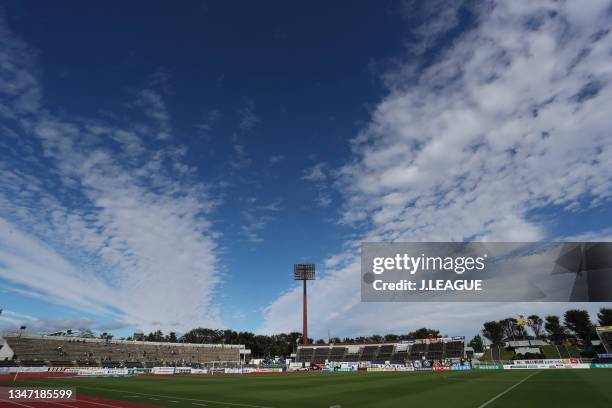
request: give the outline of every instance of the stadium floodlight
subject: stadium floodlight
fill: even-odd
[[[315,280],[315,264],[294,264],[294,280],[303,280],[303,339],[302,344],[307,346],[308,342],[307,314],[307,280]]]
[[[315,280],[315,264],[294,264],[294,280]]]

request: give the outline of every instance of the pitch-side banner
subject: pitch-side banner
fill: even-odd
[[[545,302],[612,302],[612,242],[527,243],[453,242],[434,242],[430,243],[362,243],[361,268],[361,290],[362,302],[433,302],[456,301]]]

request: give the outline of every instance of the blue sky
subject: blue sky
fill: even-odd
[[[10,330],[23,323],[38,331],[83,326],[125,334],[136,328],[183,331],[199,324],[269,333],[299,329],[299,291],[290,279],[293,262],[317,262],[322,279],[313,284],[311,333],[323,337],[331,327],[340,335],[409,331],[427,323],[451,334],[472,334],[483,320],[513,314],[561,312],[567,305],[497,305],[499,316],[486,305],[461,305],[464,328],[449,318],[449,305],[365,305],[359,303],[358,243],[364,240],[519,240],[609,239],[612,234],[612,152],[607,115],[612,99],[608,1],[581,7],[553,2],[498,4],[491,2],[338,2],[141,2],[119,3],[62,1],[51,4],[25,1],[6,3],[0,17],[0,306],[5,309],[0,325]],[[594,310],[600,305],[576,305]]]

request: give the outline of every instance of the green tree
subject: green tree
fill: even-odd
[[[436,330],[423,327],[416,330],[407,334],[410,339],[425,339],[430,337],[434,337],[435,338],[440,337],[440,334],[439,330]]]
[[[90,338],[95,338],[95,336],[92,330],[88,328],[80,328],[78,331],[78,335],[79,337]]]
[[[608,308],[601,308],[599,312],[598,313],[598,322],[600,326],[612,326],[612,309]]]
[[[111,340],[113,337],[113,335],[109,333],[105,332],[104,332],[99,335],[100,339],[109,340]]]
[[[398,341],[399,337],[398,335],[394,334],[387,334],[384,336],[384,340],[387,342],[391,342]]]
[[[182,336],[182,341],[189,343],[195,343],[216,344],[221,343],[222,335],[222,331],[213,329],[199,327],[191,330]]]
[[[483,336],[489,340],[492,344],[497,346],[502,344],[504,337],[504,328],[501,322],[497,321],[490,321],[484,323],[482,332]]]
[[[518,319],[510,317],[500,321],[504,332],[504,337],[508,340],[519,340],[527,338],[527,334],[524,327],[518,324]]]
[[[560,344],[564,342],[567,338],[567,334],[564,328],[560,323],[559,317],[554,315],[550,315],[545,317],[545,324],[544,326],[550,340],[555,344]]]
[[[162,331],[158,330],[154,332],[150,332],[145,338],[145,341],[154,342],[162,342],[166,341]]]
[[[483,352],[484,348],[483,341],[482,337],[480,335],[477,335],[469,342],[468,346],[472,347],[476,353],[477,351],[478,353]]]
[[[534,314],[535,315],[530,315],[528,318],[528,324],[534,334],[535,338],[538,339],[540,338],[542,329],[543,321],[539,316]]]
[[[565,312],[564,319],[564,326],[568,329],[580,339],[586,345],[591,345],[591,336],[593,333],[593,326],[588,313],[586,310],[579,310],[573,309]]]

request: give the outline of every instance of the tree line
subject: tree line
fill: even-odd
[[[283,333],[272,335],[259,335],[249,332],[239,332],[228,329],[222,330],[206,328],[194,328],[180,337],[172,331],[166,335],[160,330],[140,335],[124,338],[128,340],[133,340],[174,343],[181,342],[189,343],[226,344],[242,344],[251,351],[253,357],[287,356],[296,351],[296,347],[302,338],[302,334],[298,332]],[[405,334],[391,334],[341,338],[332,336],[327,342],[323,339],[313,339],[309,338],[309,342],[314,344],[341,343],[363,344],[407,340],[422,339],[430,337],[440,337],[439,329],[421,328]]]
[[[477,352],[483,351],[484,347],[483,337],[496,346],[510,340],[547,339],[556,344],[561,344],[570,339],[578,340],[587,347],[595,336],[594,326],[587,311],[574,309],[564,312],[563,321],[556,315],[548,315],[543,319],[534,314],[527,317],[524,323],[512,317],[496,321],[484,322],[482,332],[475,336],[468,344]],[[239,332],[229,329],[222,330],[198,327],[180,336],[175,332],[163,333],[160,329],[146,334],[139,334],[122,339],[143,341],[177,343],[242,344],[252,351],[252,357],[287,356],[295,351],[298,343],[301,342],[302,334],[298,332],[283,333],[272,335],[258,335],[251,332]],[[340,343],[361,344],[423,339],[434,337],[441,337],[440,331],[424,327],[404,334],[393,334],[352,337],[330,337],[327,342],[323,339],[308,339],[312,344]],[[602,308],[597,315],[599,326],[612,326],[612,309]],[[83,337],[95,337],[90,329],[79,329],[79,335]],[[99,337],[105,339],[111,339],[113,335],[103,332]]]
[[[523,322],[511,317],[497,321],[489,321],[484,323],[481,333],[492,345],[502,345],[505,341],[535,339],[546,339],[555,344],[562,344],[569,340],[574,340],[586,347],[591,345],[592,340],[596,338],[595,326],[586,310],[572,309],[564,313],[562,322],[558,315],[548,315],[543,319],[534,314],[527,317]],[[612,326],[612,309],[606,308],[601,308],[597,315],[598,326]],[[469,344],[476,351],[480,353],[483,349],[483,340],[480,335],[476,335]]]

